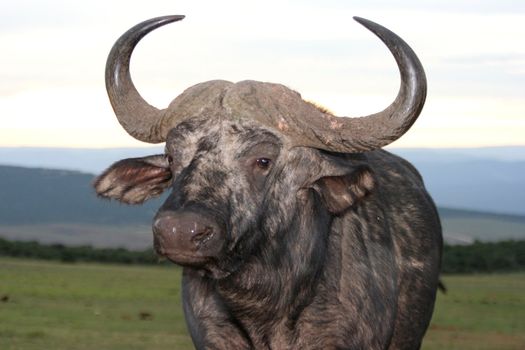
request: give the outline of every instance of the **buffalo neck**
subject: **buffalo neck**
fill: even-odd
[[[266,328],[265,333],[271,333],[273,328],[283,324],[292,331],[301,313],[312,301],[322,276],[332,218],[323,206],[315,192],[309,191],[307,200],[301,210],[270,208],[265,208],[269,211],[287,217],[288,225],[281,226],[273,232],[268,231],[270,225],[263,223],[258,227],[259,232],[254,232],[262,237],[259,242],[259,246],[244,263],[242,267],[228,278],[217,283],[217,290],[226,305],[251,334],[250,329],[257,329],[257,334],[261,334],[261,328]]]

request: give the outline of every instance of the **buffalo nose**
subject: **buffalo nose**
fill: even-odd
[[[153,225],[153,231],[155,238],[161,246],[168,247],[175,245],[179,248],[194,250],[207,242],[214,236],[216,229],[214,223],[210,220],[198,214],[191,212],[164,212],[158,214],[155,219]]]

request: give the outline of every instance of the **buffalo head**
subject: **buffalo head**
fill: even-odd
[[[100,196],[132,204],[141,203],[171,187],[171,193],[153,220],[154,243],[158,253],[181,265],[197,267],[217,278],[229,275],[250,257],[269,245],[278,250],[280,240],[291,240],[290,231],[305,231],[346,211],[368,195],[374,188],[374,177],[360,153],[377,149],[394,141],[407,131],[417,118],[423,106],[426,93],[426,82],[423,69],[415,54],[403,40],[382,26],[361,18],[354,18],[379,37],[388,47],[396,59],[401,74],[401,86],[395,101],[382,112],[359,118],[338,117],[303,100],[299,94],[282,85],[252,81],[233,83],[225,81],[210,81],[192,86],[180,95],[165,109],[158,109],[150,105],[140,96],[130,77],[129,64],[133,48],[147,33],[165,24],[183,19],[183,15],[153,18],[132,28],[117,41],[108,58],[106,69],[106,85],[112,105],[120,123],[132,137],[150,143],[166,142],[165,154],[118,161],[96,179],[95,188]],[[323,237],[311,237],[312,242],[306,250],[323,245]]]

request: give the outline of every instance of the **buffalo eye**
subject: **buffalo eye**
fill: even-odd
[[[166,156],[169,165],[171,166],[173,163],[173,157],[171,155],[167,155],[167,158]]]
[[[256,161],[256,163],[257,167],[263,170],[267,170],[269,167],[271,163],[271,160],[267,158],[258,158]]]

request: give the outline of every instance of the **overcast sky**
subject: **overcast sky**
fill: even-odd
[[[185,14],[187,19],[159,29],[147,36],[136,49],[132,62],[132,75],[139,90],[150,103],[163,108],[182,90],[196,83],[213,79],[236,81],[250,79],[282,83],[300,92],[306,99],[313,100],[327,107],[338,115],[359,116],[382,110],[396,97],[400,78],[393,57],[377,38],[353,20],[352,16],[365,17],[386,26],[405,39],[417,53],[426,70],[429,87],[427,102],[420,118],[409,132],[393,145],[399,147],[467,147],[501,145],[525,145],[525,2],[500,0],[496,1],[350,1],[346,0],[300,1],[267,0],[254,2],[245,0],[199,1],[114,1],[19,0],[0,2],[0,146],[118,147],[147,145],[131,138],[118,125],[105,94],[104,71],[106,57],[114,41],[126,30],[142,20],[165,14]]]

